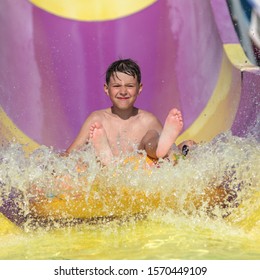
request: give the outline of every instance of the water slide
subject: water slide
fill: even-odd
[[[113,0],[109,1],[101,0],[76,1],[40,0],[2,0],[0,6],[0,47],[1,51],[0,62],[0,132],[2,145],[11,141],[21,143],[29,151],[43,145],[59,150],[65,149],[74,139],[86,117],[94,110],[110,106],[110,102],[103,91],[104,74],[108,65],[120,57],[126,58],[131,57],[139,63],[142,69],[144,89],[136,105],[152,112],[163,122],[169,110],[173,107],[179,108],[183,113],[185,126],[182,134],[178,140],[191,139],[198,141],[209,141],[215,136],[223,131],[230,130],[236,135],[243,136],[256,121],[259,110],[260,74],[259,68],[251,64],[244,53],[234,29],[226,2],[222,0],[181,0],[167,1],[163,0],[127,1]]]
[[[258,143],[247,135],[251,130],[259,134],[259,113],[260,69],[250,63],[244,53],[233,27],[225,0],[62,0],[0,0],[0,126],[0,234],[1,238],[0,259],[118,259],[259,259],[260,253],[260,221],[259,150]],[[111,105],[103,91],[104,75],[107,65],[119,57],[133,57],[142,67],[144,89],[138,100],[137,105],[156,114],[163,123],[169,108],[178,107],[183,112],[185,125],[184,131],[178,140],[193,139],[207,142],[193,150],[187,158],[176,165],[152,169],[153,176],[147,176],[147,170],[122,169],[114,167],[119,172],[101,172],[105,195],[92,198],[88,195],[79,197],[76,187],[76,199],[67,201],[64,197],[63,180],[61,184],[61,196],[55,194],[57,184],[53,186],[53,170],[63,178],[67,176],[77,177],[74,167],[78,158],[55,158],[56,151],[65,149],[75,137],[88,113]],[[63,217],[66,211],[78,209],[86,216],[86,210],[98,210],[98,215],[103,215],[102,210],[109,211],[108,221],[123,203],[129,203],[132,208],[141,206],[145,213],[150,204],[159,204],[158,188],[163,199],[181,211],[169,211],[162,200],[162,208],[168,210],[155,212],[145,220],[112,222],[101,226],[87,223],[79,227],[71,227],[67,231],[55,223],[56,229],[50,230],[54,216],[49,210],[58,200],[58,213]],[[229,174],[228,188],[241,191],[237,192],[243,200],[239,206],[232,209],[220,206],[214,209],[215,197],[211,200],[205,190],[211,191],[212,183],[217,184]],[[20,196],[35,183],[43,189],[45,205],[35,202],[46,210],[44,220],[50,218],[50,223],[41,230],[41,219],[27,219],[29,201],[34,201],[30,195]],[[94,155],[88,167],[87,179],[92,179],[99,170]],[[141,196],[127,196],[129,180]],[[113,183],[123,194],[111,198]],[[218,133],[231,130],[234,135],[247,137],[235,137],[227,133],[211,141]],[[86,184],[82,188],[94,190],[102,185]],[[21,145],[27,152],[36,151],[27,158],[20,149]],[[10,276],[12,272],[23,273],[20,269],[7,268]],[[196,194],[194,202],[189,199],[192,192]],[[167,195],[174,190],[174,201]],[[25,270],[27,277],[33,266]],[[105,206],[113,204],[111,208],[101,206],[104,200]],[[214,219],[207,213],[212,210]],[[197,204],[199,216],[194,210]],[[36,156],[44,154],[43,159]],[[40,276],[38,268],[35,275]],[[35,198],[41,201],[41,196]]]

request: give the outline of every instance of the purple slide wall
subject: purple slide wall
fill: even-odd
[[[225,54],[224,45],[239,45],[228,11],[225,1],[217,0],[208,1],[202,0],[178,0],[170,1],[160,0],[137,12],[117,19],[93,21],[70,19],[53,14],[25,0],[2,0],[0,4],[0,106],[1,111],[0,136],[3,141],[14,138],[21,132],[34,142],[64,150],[74,139],[87,116],[94,110],[110,106],[110,102],[103,91],[104,74],[108,65],[119,57],[126,58],[131,57],[139,63],[142,69],[144,89],[137,102],[137,106],[152,112],[163,122],[169,110],[173,107],[179,108],[183,113],[185,126],[184,131],[188,130],[195,122],[209,103],[218,83],[223,69],[222,61]],[[234,78],[232,84],[239,78],[238,104],[234,105],[234,116],[229,127],[238,135],[244,135],[249,123],[255,123],[259,111],[260,73],[258,67],[238,68],[231,63],[231,70],[226,70]],[[212,125],[211,135],[219,133]],[[230,87],[229,91],[234,95],[234,88]]]

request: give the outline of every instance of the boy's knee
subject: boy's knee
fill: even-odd
[[[153,140],[158,141],[159,137],[159,133],[155,130],[148,130],[146,134],[144,135],[143,140],[147,142]]]

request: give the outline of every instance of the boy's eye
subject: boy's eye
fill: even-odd
[[[133,86],[135,85],[130,84],[125,86],[129,88],[135,87]],[[115,85],[117,84],[113,85],[113,87],[118,88],[122,86],[120,85]]]

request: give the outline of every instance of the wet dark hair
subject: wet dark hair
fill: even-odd
[[[130,59],[119,59],[121,60],[114,61],[108,68],[106,72],[106,83],[109,84],[111,75],[112,76],[115,75],[115,72],[121,72],[134,77],[135,78],[136,77],[139,84],[141,83],[141,73],[140,68],[136,62],[134,60]]]

